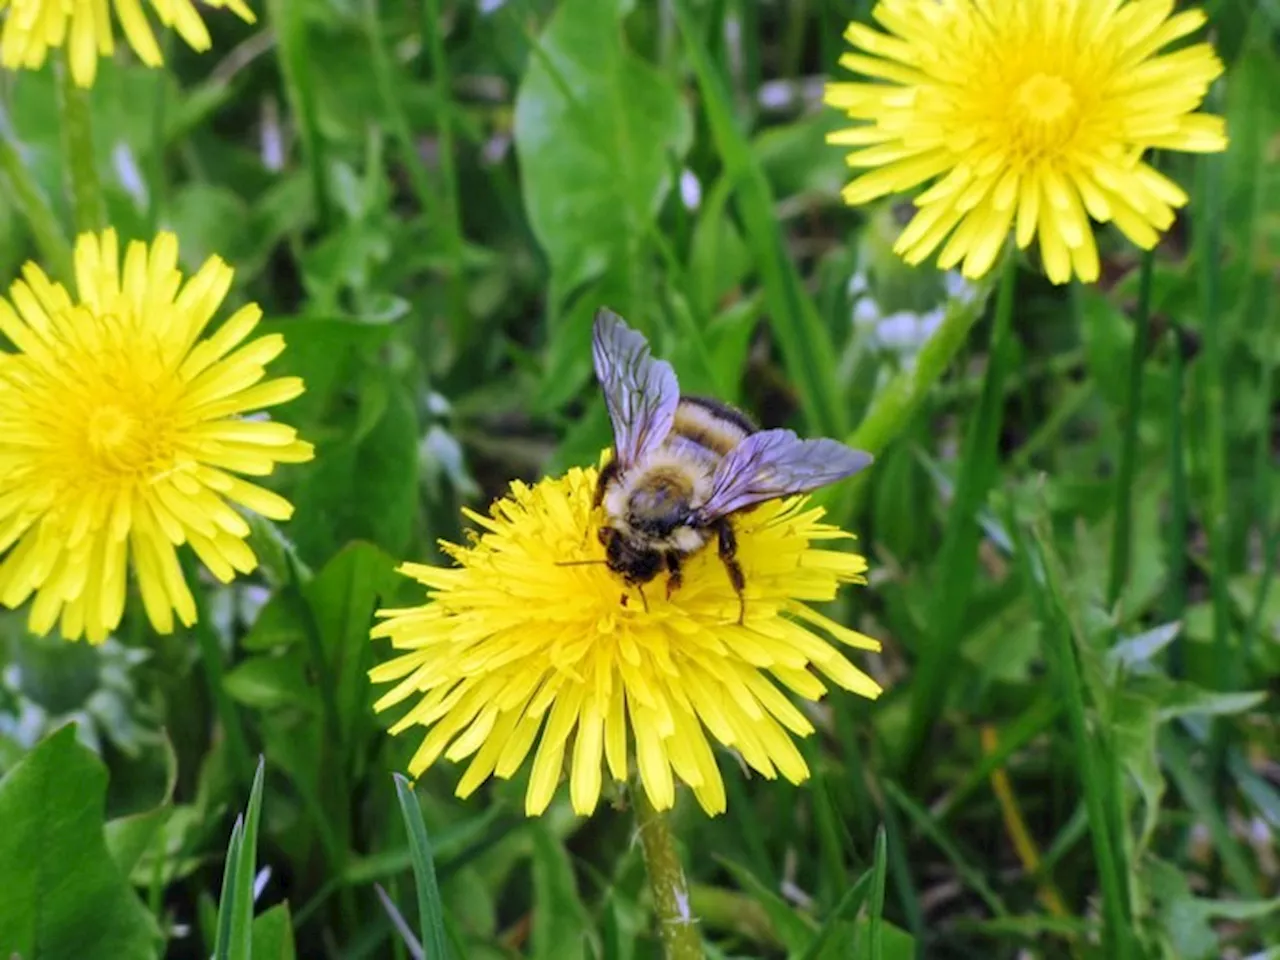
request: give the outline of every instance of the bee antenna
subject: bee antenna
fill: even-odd
[[[563,566],[577,566],[588,565],[607,564],[608,561],[604,559],[590,559],[591,560],[556,561],[554,565]]]

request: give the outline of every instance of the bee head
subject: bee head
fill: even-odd
[[[635,542],[610,526],[600,528],[599,536],[606,549],[606,563],[611,570],[622,575],[624,579],[631,583],[646,583],[653,579],[660,572],[663,562],[662,554],[645,544]]]

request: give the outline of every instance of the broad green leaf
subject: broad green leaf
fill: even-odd
[[[294,647],[282,655],[266,655],[251,657],[240,662],[224,678],[223,683],[228,693],[237,701],[251,707],[266,710],[286,707],[318,712],[319,706],[316,689],[307,676],[308,665],[306,652],[302,648]]]
[[[587,932],[589,928],[585,909],[578,895],[572,867],[567,852],[561,842],[545,825],[536,824],[531,831],[533,842],[533,888],[534,902],[532,944],[532,957],[536,960],[570,960],[587,956]]]
[[[103,806],[107,782],[106,770],[98,758],[76,741],[74,725],[66,725],[45,739],[0,782],[0,888],[3,892],[3,907],[0,911],[0,957],[147,957],[157,955],[161,941],[153,918],[134,894],[122,870],[110,857],[103,835]]]
[[[296,957],[289,903],[285,902],[266,910],[254,919],[252,929],[252,960],[292,960]]]
[[[167,734],[163,738],[163,754],[165,761],[165,784],[163,792],[153,809],[139,813],[120,817],[105,824],[105,840],[110,851],[117,864],[126,875],[131,873],[166,822],[173,811],[171,803],[178,776],[178,761],[172,743]]]
[[[387,553],[370,543],[356,542],[348,545],[329,561],[302,590],[310,607],[333,688],[325,695],[333,697],[338,728],[346,739],[357,738],[363,725],[360,721],[370,710],[368,671],[372,651],[368,633],[380,598],[384,601],[390,598],[403,580],[395,571],[395,562]]]
[[[619,0],[565,0],[539,38],[516,98],[514,133],[520,164],[524,199],[531,227],[552,265],[552,288],[566,293],[610,271],[620,275],[629,297],[614,306],[623,311],[633,309],[639,296],[636,255],[671,184],[671,156],[682,157],[691,142],[692,122],[671,77],[636,56],[625,44],[621,20],[630,4]]]
[[[369,539],[396,557],[404,553],[414,533],[418,510],[418,454],[419,428],[413,398],[401,384],[389,381],[376,388],[358,390],[354,410],[347,410],[347,426],[339,436],[317,437],[317,458],[302,474],[293,499],[297,509],[289,529],[296,536],[300,552],[309,561],[330,556],[349,540]],[[385,371],[369,369],[360,382],[386,380]],[[380,414],[371,427],[365,418],[370,404],[380,409]],[[355,430],[364,433],[357,440]]]
[[[1192,894],[1186,875],[1180,868],[1160,860],[1150,859],[1143,872],[1152,895],[1156,902],[1160,924],[1157,936],[1166,950],[1165,956],[1172,960],[1209,960],[1223,955],[1218,936],[1210,922],[1214,919],[1249,921],[1280,914],[1280,898],[1265,900],[1217,900],[1198,897]]]

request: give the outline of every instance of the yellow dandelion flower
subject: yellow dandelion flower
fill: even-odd
[[[881,0],[872,14],[886,32],[853,22],[845,37],[858,52],[844,54],[841,65],[874,81],[829,84],[825,100],[862,124],[829,135],[830,142],[855,147],[848,164],[863,171],[844,190],[851,205],[930,184],[914,201],[918,211],[898,240],[894,250],[915,265],[942,247],[937,264],[947,270],[963,260],[963,274],[974,279],[988,272],[1011,228],[1021,249],[1037,238],[1046,274],[1056,283],[1099,276],[1098,254],[1089,219],[1113,223],[1138,246],[1150,250],[1188,198],[1181,188],[1141,160],[1148,148],[1213,153],[1227,147],[1223,118],[1195,112],[1224,67],[1206,42],[1167,52],[1159,52],[1203,26],[1206,15],[1194,9],[1174,14],[1171,0]]]
[[[398,681],[375,705],[380,712],[413,696],[422,697],[392,728],[393,734],[418,726],[428,731],[409,768],[416,777],[443,756],[452,762],[472,758],[456,789],[465,798],[490,776],[512,777],[538,742],[526,797],[526,813],[540,815],[553,797],[568,753],[571,804],[583,816],[596,808],[605,767],[618,781],[628,777],[630,741],[644,790],[658,810],[673,806],[676,778],[689,785],[708,814],[725,810],[725,792],[709,737],[732,749],[761,776],[801,782],[809,772],[791,737],[810,734],[814,727],[782,690],[813,701],[828,689],[819,674],[846,689],[874,699],[881,689],[829,641],[875,651],[879,642],[837,624],[807,605],[833,599],[841,583],[864,582],[865,559],[814,545],[851,535],[820,521],[823,512],[800,497],[768,502],[734,517],[739,559],[746,574],[745,622],[738,625],[739,600],[713,548],[686,560],[683,585],[666,597],[662,579],[651,582],[643,598],[604,566],[592,496],[599,471],[577,468],[531,487],[519,482],[483,516],[467,513],[485,531],[466,546],[444,545],[456,565],[448,568],[406,563],[400,570],[429,588],[427,604],[378,612],[385,620],[372,631],[404,652],[370,671],[375,683]],[[600,564],[562,565],[566,560],[593,560]]]
[[[0,46],[0,60],[7,69],[37,69],[43,65],[50,48],[66,48],[74,80],[79,86],[88,87],[94,82],[98,56],[110,57],[115,49],[108,0],[0,0],[0,13],[7,11]],[[205,52],[212,46],[210,36],[194,0],[148,0],[149,6],[163,27],[176,30],[181,38],[196,51]],[[111,0],[130,47],[145,65],[156,68],[162,64],[161,50],[144,9],[144,0]],[[255,22],[254,14],[243,0],[200,0],[204,6],[229,9],[247,23]]]
[[[42,635],[60,620],[63,636],[101,642],[123,617],[127,567],[131,562],[149,621],[162,633],[173,630],[173,614],[189,626],[197,613],[174,548],[186,542],[214,575],[224,582],[257,566],[246,540],[250,528],[231,503],[273,519],[288,519],[293,509],[284,498],[234,475],[269,475],[277,462],[306,462],[314,451],[290,426],[246,415],[295,398],[305,389],[296,376],[263,381],[264,367],[286,346],[279,333],[244,342],[262,315],[257,305],[244,306],[203,340],[202,334],[230,288],[233,270],[219,258],[211,258],[184,284],[178,265],[178,241],[162,232],[151,245],[130,243],[121,264],[116,234],[112,230],[79,236],[75,249],[77,300],[30,262],[0,304],[0,330],[17,352],[0,352],[0,600],[14,608],[35,594],[28,625]]]

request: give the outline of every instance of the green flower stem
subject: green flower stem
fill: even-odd
[[[945,687],[952,676],[959,653],[960,627],[976,573],[980,529],[976,517],[996,477],[998,443],[1003,412],[1003,383],[1011,362],[1012,326],[1017,260],[1011,251],[1006,251],[1002,264],[986,373],[978,408],[965,439],[957,480],[936,568],[937,598],[927,640],[920,650],[903,757],[909,770],[915,765],[944,702]]]
[[[107,226],[107,217],[100,180],[97,172],[93,138],[92,117],[88,91],[75,84],[70,67],[64,58],[58,58],[56,66],[62,149],[75,225],[77,233],[99,231]]]
[[[1121,450],[1114,494],[1114,508],[1115,512],[1107,599],[1108,607],[1114,608],[1127,581],[1130,563],[1132,530],[1133,479],[1136,466],[1138,441],[1138,427],[1141,415],[1144,367],[1150,336],[1150,304],[1154,256],[1154,250],[1145,250],[1141,260],[1138,300],[1134,321],[1134,338],[1130,361],[1128,390]]]
[[[953,300],[947,308],[942,321],[919,351],[914,366],[897,374],[875,397],[860,424],[845,439],[850,446],[877,455],[904,429],[951,364],[982,312],[990,293],[990,281],[985,281],[969,298]],[[868,488],[868,474],[864,472],[850,481],[848,510],[837,511],[838,516],[855,516],[864,503]]]
[[[667,960],[701,960],[704,954],[697,921],[692,912],[689,890],[666,816],[653,807],[642,785],[637,783],[633,791],[637,824],[656,917]]]
[[[24,218],[48,272],[56,280],[69,284],[74,278],[74,265],[72,248],[57,217],[37,182],[23,162],[6,116],[0,111],[0,184],[7,184],[7,195]]]

